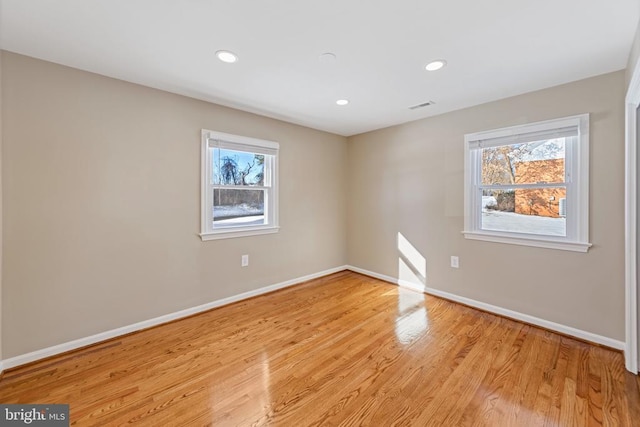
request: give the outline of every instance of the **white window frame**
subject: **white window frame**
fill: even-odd
[[[574,116],[527,124],[480,132],[465,135],[465,158],[464,189],[465,195],[464,228],[463,235],[468,239],[581,252],[587,252],[592,245],[589,241],[589,113]],[[508,145],[530,140],[531,135],[553,135],[555,131],[561,134],[571,128],[577,132],[577,136],[566,138],[565,153],[565,186],[567,191],[566,210],[566,236],[552,236],[537,234],[485,230],[481,229],[482,199],[480,186],[481,180],[481,148]]]
[[[278,220],[278,168],[279,144],[276,142],[202,129],[201,149],[201,231],[200,236],[203,241],[277,233],[279,229]],[[232,150],[263,154],[271,156],[270,167],[265,167],[265,182],[269,183],[264,187],[265,193],[265,225],[255,225],[213,228],[213,190],[215,186],[211,182],[212,170],[211,143],[217,147]]]

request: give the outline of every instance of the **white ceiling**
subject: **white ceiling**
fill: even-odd
[[[2,0],[1,43],[3,49],[109,76],[347,136],[625,68],[640,12],[638,0],[324,0]],[[217,60],[214,53],[222,48],[239,54],[239,62],[228,65]],[[449,65],[436,73],[423,70],[429,60],[445,58]],[[318,56],[331,51],[338,57],[333,63],[323,63]],[[434,105],[413,111],[407,107],[427,101],[436,101]],[[352,102],[343,108],[334,103],[341,97]]]

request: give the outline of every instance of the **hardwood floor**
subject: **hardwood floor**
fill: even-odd
[[[241,302],[7,372],[0,382],[0,403],[70,403],[72,425],[116,425],[134,423],[153,426],[194,425],[235,426],[308,426],[331,425],[409,426],[640,426],[640,379],[625,371],[622,354],[520,323],[401,288],[356,273],[344,272]]]

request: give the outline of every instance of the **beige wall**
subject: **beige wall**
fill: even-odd
[[[375,272],[414,281],[403,266],[396,235],[400,233],[427,259],[426,286],[477,300],[619,340],[624,340],[624,107],[625,73],[621,71],[605,75],[348,138],[349,165],[348,256],[349,264]],[[590,239],[594,246],[587,254],[468,240],[461,235],[464,220],[463,213],[464,134],[542,120],[591,112]],[[460,269],[449,267],[451,254],[460,256]]]
[[[346,231],[345,204],[346,138],[5,52],[2,59],[3,103],[4,240],[3,323],[4,357],[7,358],[251,290],[343,265],[346,260]],[[198,237],[200,218],[200,132],[203,128],[280,142],[280,233],[271,235],[203,242]],[[240,268],[240,254],[250,254],[250,267]]]
[[[623,124],[624,72],[614,73],[349,138],[342,137],[5,52],[1,59],[2,105],[1,158],[4,217],[2,288],[1,320],[4,359],[348,263],[375,272],[411,280],[396,246],[399,232],[427,259],[427,286],[621,340],[624,336]],[[463,134],[586,112],[591,113],[591,250],[585,254],[473,241],[463,239]],[[206,242],[199,240],[199,158],[201,128],[274,140],[281,143],[280,234]],[[460,255],[460,270],[449,268],[449,255]],[[250,254],[250,267],[240,268],[240,254]]]

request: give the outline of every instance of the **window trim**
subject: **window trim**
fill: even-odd
[[[243,237],[275,233],[279,232],[278,213],[278,168],[279,146],[277,142],[202,129],[201,136],[201,231],[199,235],[203,241]],[[212,171],[211,159],[209,155],[209,144],[211,140],[219,141],[221,146],[232,150],[264,153],[274,153],[271,164],[271,186],[265,194],[268,224],[262,225],[241,226],[215,229],[209,225],[212,220],[209,205],[209,190],[211,186],[209,182]]]
[[[587,252],[592,245],[589,241],[589,113],[579,115],[492,130],[465,134],[464,205],[464,237],[468,239],[581,252]],[[477,210],[481,205],[481,200],[478,200],[477,181],[480,172],[478,158],[473,152],[480,141],[502,139],[504,143],[493,145],[509,145],[517,142],[518,136],[538,132],[549,132],[568,127],[577,128],[578,133],[574,141],[565,145],[565,182],[567,193],[566,210],[572,214],[567,216],[566,229],[566,236],[551,236],[536,234],[483,230],[480,227],[481,212]]]

